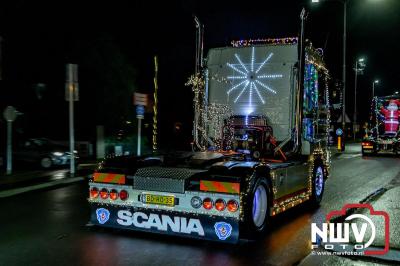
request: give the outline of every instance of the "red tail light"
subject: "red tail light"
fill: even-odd
[[[109,197],[109,193],[107,189],[105,188],[104,188],[100,190],[100,197],[103,199],[107,199]]]
[[[128,199],[129,195],[127,191],[125,190],[121,190],[119,194],[120,199],[124,201]]]
[[[97,198],[99,196],[99,192],[98,188],[94,187],[93,186],[90,190],[90,198]]]
[[[203,207],[208,210],[212,209],[213,205],[213,202],[211,198],[205,198],[203,201]]]
[[[236,212],[238,209],[238,205],[237,201],[233,200],[229,200],[227,204],[227,209],[231,212]]]
[[[372,143],[368,142],[362,142],[362,146],[372,146]]]
[[[115,200],[118,199],[118,194],[117,190],[113,189],[112,189],[109,194],[109,196],[111,200]]]
[[[222,199],[217,199],[215,203],[215,208],[219,211],[223,211],[225,209],[226,205],[225,201]]]

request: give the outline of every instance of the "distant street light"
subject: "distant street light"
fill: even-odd
[[[360,59],[356,60],[355,67],[355,80],[354,99],[354,123],[358,122],[357,121],[357,78],[359,74],[362,75],[363,73],[363,71],[366,65],[365,64],[365,58],[358,58]]]
[[[375,89],[375,84],[379,84],[379,80],[374,80],[372,83],[372,91],[373,95],[371,96],[375,97],[375,91],[374,93]]]
[[[394,94],[397,95],[399,94],[399,91],[395,91]]]

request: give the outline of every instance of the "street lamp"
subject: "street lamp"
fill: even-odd
[[[379,80],[374,80],[372,83],[372,95],[374,98],[375,95],[375,91],[374,93],[375,89],[375,84],[379,84]]]
[[[355,141],[355,133],[357,129],[357,78],[358,74],[363,74],[363,71],[365,67],[365,59],[363,58],[358,58],[360,59],[356,60],[355,67],[355,79],[354,98],[354,103],[353,130],[353,138]]]
[[[345,101],[346,99],[346,32],[347,26],[346,28],[347,20],[347,2],[350,0],[335,0],[342,3],[344,8],[343,13],[343,57],[342,80],[343,86],[342,99],[343,103],[342,108],[342,127],[344,133],[345,132],[346,119]],[[317,3],[320,1],[318,0],[312,0],[312,3]],[[343,144],[342,151],[344,151],[345,144],[343,138]],[[345,133],[342,135],[346,137],[346,134]]]

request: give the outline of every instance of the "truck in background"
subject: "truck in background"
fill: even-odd
[[[400,130],[399,126],[400,116],[400,95],[390,95],[392,96],[376,97],[373,98],[369,129],[369,135],[362,140],[362,152],[363,156],[371,155],[375,155],[379,153],[389,153],[398,155],[400,152]]]

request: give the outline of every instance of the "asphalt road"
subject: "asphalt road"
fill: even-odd
[[[273,220],[269,234],[262,241],[256,242],[244,241],[235,246],[181,238],[133,232],[120,231],[89,227],[85,226],[89,218],[89,211],[86,203],[87,187],[86,182],[79,182],[71,185],[36,191],[0,199],[0,265],[167,265],[292,265],[299,262],[310,253],[310,223],[322,221],[327,213],[335,209],[339,209],[346,203],[357,203],[375,190],[389,183],[400,171],[400,159],[385,156],[366,158],[362,158],[358,150],[351,150],[349,154],[344,154],[333,160],[331,179],[327,181],[325,193],[321,208],[314,210],[300,206],[280,215]]]

